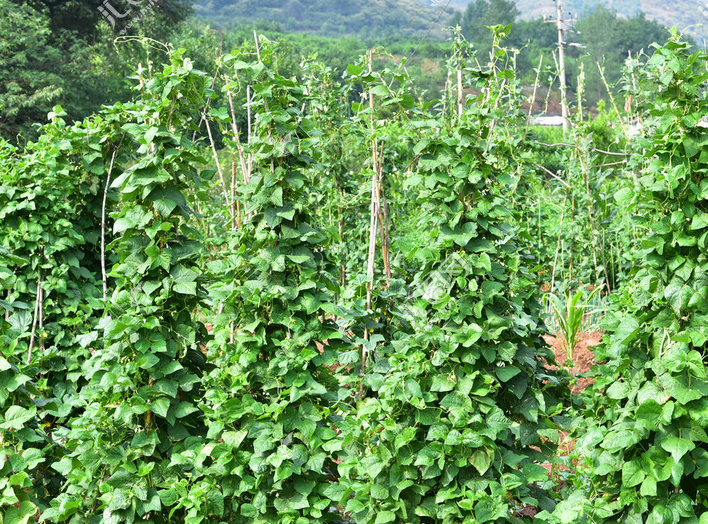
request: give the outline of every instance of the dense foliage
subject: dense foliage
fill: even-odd
[[[675,35],[647,61],[630,60],[623,83],[643,125],[633,137],[616,102],[589,121],[580,104],[567,135],[530,127],[516,50],[502,44],[515,28],[493,26],[488,53],[474,55],[461,27],[441,70],[446,84],[439,99],[421,97],[415,75],[381,50],[353,59],[343,72],[313,57],[295,61],[297,39],[274,42],[261,35],[184,34],[185,47],[136,68],[130,100],[115,103],[76,123],[57,105],[35,140],[18,145],[0,143],[0,276],[0,509],[2,523],[77,522],[486,523],[546,522],[700,523],[706,519],[706,371],[703,359],[706,291],[705,128],[706,57]],[[570,395],[571,376],[557,366],[542,337],[546,332],[543,295],[545,290],[609,304],[594,386],[582,395]],[[51,42],[53,29],[45,19],[35,45]],[[572,454],[558,450],[567,432],[578,442]],[[39,23],[9,14],[10,25]],[[42,66],[27,55],[18,69]],[[233,51],[215,53],[216,42]]]
[[[290,0],[286,2],[258,2],[246,0],[203,0],[196,5],[196,13],[223,26],[241,24],[261,20],[277,22],[285,29],[292,32],[308,31],[332,37],[338,37],[355,35],[366,38],[376,38],[384,30],[391,31],[398,35],[423,37],[432,28],[434,37],[440,39],[444,37],[444,22],[435,10],[414,0],[367,0],[363,2],[352,0],[342,0],[335,2],[320,0]],[[448,18],[452,13],[452,9],[448,9]]]
[[[691,54],[688,45],[675,36],[653,55],[636,93],[646,111],[646,137],[637,142],[641,168],[638,179],[615,194],[618,205],[630,207],[642,243],[633,254],[636,270],[618,293],[607,322],[608,330],[604,345],[597,350],[597,357],[607,362],[597,370],[595,386],[587,392],[586,420],[590,426],[579,432],[581,453],[587,453],[589,488],[574,500],[575,508],[568,508],[557,518],[566,523],[571,516],[578,521],[609,522],[703,522],[708,514],[708,502],[705,497],[707,470],[706,401],[708,386],[704,356],[707,282],[704,251],[707,237],[704,205],[706,182],[704,178],[706,130],[702,122],[706,109],[704,86],[706,53]]]

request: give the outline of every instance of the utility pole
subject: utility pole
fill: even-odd
[[[564,38],[564,22],[573,22],[578,19],[573,19],[563,20],[562,11],[561,0],[555,0],[556,8],[556,20],[550,19],[545,21],[554,22],[557,24],[558,34],[559,72],[561,90],[561,106],[563,122],[563,130],[564,136],[568,129],[568,113],[566,72],[565,67],[564,48],[566,44]]]
[[[566,91],[566,76],[564,56],[564,35],[562,15],[561,0],[556,0],[558,39],[558,46],[560,74],[561,96],[561,104],[563,123],[563,133],[566,134],[568,129],[568,111]]]

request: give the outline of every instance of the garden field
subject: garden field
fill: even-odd
[[[381,67],[374,50],[339,72],[312,58],[299,65],[300,76],[281,75],[281,44],[262,35],[214,59],[215,74],[203,72],[185,49],[162,50],[167,59],[140,63],[132,80],[133,101],[110,105],[80,122],[72,122],[58,105],[34,141],[0,147],[0,524],[61,523],[475,524],[492,523],[708,524],[708,332],[708,140],[706,88],[708,57],[677,36],[626,62],[620,93],[594,115],[575,109],[568,133],[529,124],[538,90],[523,89],[514,67],[517,51],[504,47],[509,27],[497,26],[490,56],[475,56],[458,30],[440,99],[423,98],[403,62]],[[583,108],[583,74],[574,90]]]

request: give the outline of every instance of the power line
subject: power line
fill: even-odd
[[[436,25],[449,6],[452,0],[448,0],[445,6],[443,7],[438,16],[428,29],[425,34],[419,42],[413,52],[409,58],[410,60],[414,57],[420,46],[427,38],[435,25]]]

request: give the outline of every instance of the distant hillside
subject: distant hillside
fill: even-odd
[[[441,8],[433,9],[416,0],[198,0],[195,7],[196,14],[220,26],[228,26],[241,23],[250,23],[260,20],[278,23],[285,30],[293,32],[309,32],[327,36],[345,36],[354,35],[365,38],[394,35],[407,36],[422,36],[430,30],[429,38],[444,38],[445,23],[453,13],[452,9],[441,16]]]
[[[562,0],[563,11],[582,15],[586,10],[590,10],[599,4],[603,5],[627,17],[631,17],[643,11],[649,20],[654,20],[668,27],[676,26],[681,31],[685,30],[689,34],[698,39],[699,44],[704,38],[708,41],[708,8],[704,7],[705,0]],[[517,5],[522,14],[522,18],[528,19],[541,17],[545,15],[555,16],[555,4],[553,0],[516,0]],[[464,9],[472,0],[450,0],[450,5],[457,9]],[[422,5],[431,6],[431,0],[418,0]],[[701,27],[696,26],[701,23]]]

